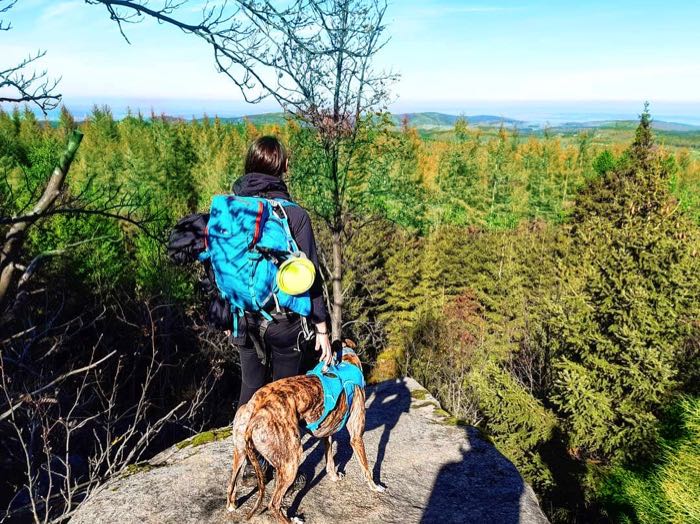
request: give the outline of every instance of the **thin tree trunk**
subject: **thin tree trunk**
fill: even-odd
[[[68,144],[58,164],[51,175],[44,191],[32,210],[25,219],[12,225],[6,234],[0,255],[0,313],[8,301],[8,297],[17,275],[20,255],[24,244],[28,228],[39,219],[51,208],[61,192],[69,169],[82,139],[84,135],[76,129],[69,137]]]
[[[332,320],[332,340],[340,340],[342,328],[342,315],[343,301],[342,278],[342,240],[340,231],[332,231],[333,270],[332,277],[333,303],[331,316]]]

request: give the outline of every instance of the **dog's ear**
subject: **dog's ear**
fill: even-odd
[[[352,340],[348,338],[345,338],[343,342],[345,346],[353,350],[357,348],[357,344]]]
[[[342,344],[340,340],[334,340],[331,344],[331,348],[333,352],[338,352],[338,353],[342,351]]]

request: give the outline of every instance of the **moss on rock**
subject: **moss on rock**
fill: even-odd
[[[176,444],[176,448],[180,450],[189,447],[197,447],[204,444],[224,439],[230,437],[232,433],[231,427],[224,427],[203,432],[193,436]]]
[[[138,473],[150,471],[160,466],[152,464],[148,462],[139,462],[127,466],[121,476],[123,478],[125,478]],[[117,491],[114,487],[112,491]]]
[[[446,418],[451,416],[450,413],[449,413],[443,409],[439,408],[434,410],[434,414],[435,414],[441,417]]]
[[[435,401],[424,401],[426,402],[421,402],[416,404],[412,406],[412,409],[420,409],[426,407],[432,406],[434,408],[439,408],[439,404]]]
[[[426,390],[424,389],[418,389],[411,391],[411,397],[416,400],[424,400],[428,397],[426,396],[430,393]]]

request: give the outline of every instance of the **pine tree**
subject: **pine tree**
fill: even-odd
[[[468,283],[464,269],[465,262],[469,256],[473,256],[467,241],[469,234],[466,229],[453,226],[443,226],[433,231],[424,241],[421,257],[421,272],[420,295],[429,301],[436,301],[443,307],[447,298],[456,296],[465,289]]]
[[[421,141],[416,129],[407,126],[399,133],[394,132],[392,128],[386,126],[386,122],[382,122],[378,125],[368,126],[368,139],[363,151],[357,153],[357,169],[365,172],[362,191],[357,196],[364,201],[363,206],[369,215],[378,215],[407,228],[419,228],[423,225],[425,201],[422,181],[418,168],[418,158]]]
[[[58,127],[60,134],[63,138],[67,137],[69,133],[76,129],[77,127],[75,120],[71,114],[66,108],[65,106],[61,106]]]
[[[469,136],[468,126],[468,122],[465,116],[460,116],[455,122],[454,129],[455,139],[458,143],[462,143],[466,142]]]
[[[421,306],[425,302],[419,287],[422,279],[421,270],[421,242],[413,236],[405,233],[399,233],[393,253],[386,259],[385,270],[386,278],[385,287],[380,297],[383,304],[379,309],[379,319],[384,323],[387,334],[387,343],[382,353],[378,356],[377,363],[373,375],[373,380],[380,380],[397,376],[400,366],[404,359],[404,352],[408,333],[415,322]]]
[[[683,214],[669,190],[669,171],[654,145],[649,112],[645,107],[633,144],[614,170],[593,181],[579,196],[570,232],[573,248],[566,259],[559,300],[553,305],[554,315],[549,324],[551,339],[559,342],[554,401],[562,417],[573,447],[591,455],[611,459],[630,458],[648,453],[656,440],[658,411],[677,389],[679,369],[684,366],[683,347],[692,330],[691,322],[698,314],[700,283],[697,260],[697,230]]]
[[[450,149],[441,160],[436,180],[439,191],[439,198],[442,202],[442,216],[444,223],[460,225],[471,225],[483,223],[486,210],[486,188],[482,181],[477,158],[478,142],[467,143],[466,125],[462,132],[456,124],[455,129],[457,139],[456,143],[450,144]]]
[[[489,157],[488,186],[489,194],[488,223],[495,227],[506,227],[514,225],[515,221],[513,214],[513,194],[514,190],[512,164],[513,144],[508,142],[509,135],[502,125],[497,136],[489,145]]]

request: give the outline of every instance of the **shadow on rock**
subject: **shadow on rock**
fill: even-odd
[[[373,470],[374,481],[381,484],[381,467],[384,460],[391,432],[395,427],[403,414],[409,411],[411,403],[411,392],[402,381],[396,381],[389,387],[378,386],[373,392],[371,399],[371,404],[367,411],[366,432],[382,428],[382,434],[380,438],[377,454]]]
[[[519,524],[522,520],[521,496],[526,488],[519,473],[513,464],[480,437],[477,430],[473,428],[464,428],[469,445],[468,449],[461,449],[463,459],[443,465],[435,480],[431,494],[421,520],[425,524],[470,523]]]
[[[381,384],[367,390],[368,406],[366,413],[365,433],[376,430],[381,429],[382,433],[380,438],[376,457],[371,456],[368,449],[368,459],[371,464],[374,457],[373,477],[374,481],[381,484],[381,465],[385,458],[386,450],[392,431],[397,424],[402,414],[409,411],[411,403],[411,392],[402,381],[398,380],[393,382]],[[325,470],[324,447],[322,442],[312,437],[304,443],[304,452],[313,447],[300,467],[300,471],[306,476],[307,480],[306,484],[296,495],[289,509],[289,514],[296,514],[303,498],[313,487],[317,485],[326,474]],[[344,428],[332,437],[335,442],[335,463],[340,471],[344,471],[353,454],[347,430]],[[315,473],[322,461],[323,465],[320,473]]]

